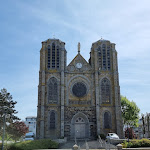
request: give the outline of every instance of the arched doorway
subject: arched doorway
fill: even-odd
[[[85,122],[83,118],[82,117],[78,117],[75,121],[75,137],[78,138],[85,138]]]
[[[83,139],[87,138],[85,139],[89,138],[89,123],[88,119],[86,115],[80,112],[76,114],[75,114],[72,119],[71,122],[71,138]]]

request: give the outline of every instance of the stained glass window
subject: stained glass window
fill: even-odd
[[[53,77],[49,80],[48,85],[48,103],[57,103],[58,101],[58,86],[57,79]]]
[[[110,81],[106,78],[104,78],[101,82],[101,97],[102,103],[110,103]]]
[[[87,89],[85,84],[81,82],[78,82],[74,84],[72,88],[72,91],[74,95],[78,97],[82,97],[86,95]]]
[[[50,129],[55,129],[55,112],[53,110],[50,115]]]
[[[111,128],[111,116],[109,112],[105,112],[104,115],[104,128],[109,129]]]

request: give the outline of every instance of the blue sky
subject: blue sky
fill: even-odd
[[[41,42],[49,38],[58,38],[66,43],[67,57],[68,57],[67,61],[68,63],[74,58],[77,53],[77,43],[81,42],[81,53],[87,61],[89,58],[89,54],[92,43],[98,40],[102,37],[116,44],[116,50],[118,51],[119,73],[120,84],[121,90],[121,94],[131,100],[134,100],[143,113],[150,112],[150,101],[149,97],[150,89],[150,17],[150,1],[148,0],[139,1],[135,0],[125,0],[127,1],[115,0],[112,1],[108,0],[49,0],[16,0],[14,1],[7,0],[1,1],[0,10],[0,78],[0,89],[5,88],[10,92],[17,103],[16,108],[18,112],[18,116],[23,119],[27,116],[36,116],[38,93],[39,61],[40,56]]]

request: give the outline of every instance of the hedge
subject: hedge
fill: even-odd
[[[12,144],[8,146],[8,150],[25,150],[40,149],[57,149],[58,147],[58,143],[55,142],[50,140],[51,139],[43,139],[41,140],[27,141],[25,141],[17,143]]]
[[[148,139],[142,139],[140,140],[134,139],[130,141],[131,142],[124,141],[122,144],[124,148],[132,148],[145,147],[150,147],[150,140]]]

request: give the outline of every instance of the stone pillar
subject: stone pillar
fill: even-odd
[[[120,144],[118,144],[117,147],[118,150],[122,150],[122,145]]]
[[[95,61],[94,65],[95,63],[95,91],[96,105],[96,115],[97,129],[97,135],[101,134],[100,133],[100,114],[99,99],[99,84],[98,75],[98,71],[97,56],[97,50],[94,50],[94,55]]]
[[[64,57],[64,50],[61,50],[61,137],[64,137],[64,84],[65,86],[64,77],[64,60],[65,62]]]
[[[45,109],[44,111],[45,97],[45,52],[42,48],[42,58],[43,56],[41,64],[42,63],[41,65],[42,67],[42,73],[41,71],[42,75],[42,80],[41,83],[42,81],[41,86],[41,107],[40,122],[40,138],[43,139],[44,137],[44,127],[45,129],[44,124],[44,115]]]
[[[78,145],[75,144],[73,147],[73,150],[78,150]]]
[[[118,70],[117,57],[117,53],[115,49],[115,45],[114,43],[112,47],[113,49],[113,65],[114,75],[113,73],[114,77],[114,90],[115,104],[116,120],[116,125],[117,133],[121,139],[122,137],[123,139],[123,127],[122,118],[121,111],[120,96],[120,89],[119,85]]]

